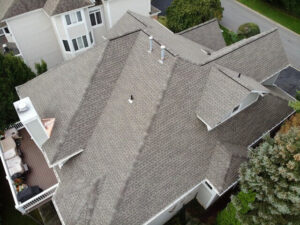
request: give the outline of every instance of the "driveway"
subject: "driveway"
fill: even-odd
[[[239,26],[240,25],[247,22],[253,22],[259,25],[261,31],[265,31],[270,29],[274,27],[278,27],[281,39],[289,60],[291,64],[299,70],[300,70],[300,35],[295,34],[292,32],[284,28],[279,26],[273,22],[270,21],[259,15],[244,7],[239,4],[234,0],[221,0],[222,6],[224,7],[223,18],[221,22],[222,25],[234,31],[236,31]]]

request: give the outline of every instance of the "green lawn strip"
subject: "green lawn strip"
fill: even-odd
[[[275,7],[268,3],[264,2],[261,0],[236,0],[254,10],[271,19],[291,30],[299,34],[300,34],[300,18],[295,17],[288,14],[284,11]]]

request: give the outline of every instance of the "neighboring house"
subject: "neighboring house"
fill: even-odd
[[[82,52],[98,43],[103,41],[107,31],[110,28],[122,17],[127,10],[131,10],[145,16],[153,15],[150,0],[106,0],[102,2],[101,0],[6,0],[0,0],[0,21],[4,22],[0,26],[0,36],[3,31],[8,43],[15,43],[25,61],[30,67],[34,68],[34,64],[44,59],[50,69],[63,61],[72,58]],[[153,13],[155,16],[158,12]]]
[[[151,18],[128,11],[106,36],[107,40],[100,43],[94,48],[16,88],[20,99],[14,104],[21,121],[35,143],[44,157],[48,167],[56,176],[56,181],[48,182],[54,186],[21,204],[16,198],[16,194],[8,173],[7,175],[16,203],[16,208],[23,213],[30,211],[51,197],[62,223],[67,225],[82,224],[109,224],[148,225],[163,224],[180,210],[183,205],[196,198],[205,209],[237,183],[239,165],[247,159],[248,148],[266,132],[288,117],[293,111],[288,106],[288,100],[293,99],[275,85],[277,74],[289,65],[276,28],[226,47],[217,21],[213,20],[178,34],[173,33]],[[40,118],[55,118],[55,124],[50,135]],[[0,151],[2,159],[7,172],[7,166]],[[47,181],[47,177],[43,177],[42,185]],[[42,171],[36,168],[35,173]]]

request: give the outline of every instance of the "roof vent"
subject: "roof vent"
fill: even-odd
[[[130,99],[129,97],[128,101],[131,105],[132,104],[134,99],[133,95],[130,95]]]
[[[24,112],[28,110],[28,104],[27,106],[26,102],[20,102],[17,107],[18,112]]]
[[[204,49],[201,49],[201,51],[207,55],[211,55],[212,54],[208,51]]]
[[[153,36],[149,36],[149,48],[148,53],[151,53],[153,50]]]
[[[165,46],[163,45],[161,45],[161,59],[158,61],[162,64],[163,64],[165,57]]]
[[[241,77],[241,73],[239,73],[238,76],[239,79]]]

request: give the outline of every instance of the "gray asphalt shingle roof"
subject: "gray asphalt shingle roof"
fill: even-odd
[[[3,20],[32,11],[36,9],[44,8],[44,10],[49,14],[47,15],[51,16],[76,9],[88,6],[92,4],[90,0],[0,0],[0,21]]]
[[[201,97],[199,101],[199,105],[197,109],[197,116],[212,129],[225,120],[232,112],[234,108],[242,103],[242,102],[251,92],[256,91],[264,93],[268,93],[270,91],[258,82],[244,75],[215,64],[211,68],[208,74],[208,78],[204,89]]]
[[[206,22],[193,27],[187,29],[179,33],[177,33],[193,41],[216,51],[226,46],[221,30],[218,23],[217,19],[213,19]]]
[[[17,88],[20,98],[29,96],[41,117],[56,117],[56,122],[51,137],[42,147],[51,163],[83,148],[83,152],[67,161],[61,169],[56,168],[61,182],[54,197],[55,202],[66,224],[142,224],[201,181],[206,177],[221,192],[228,188],[237,178],[237,169],[242,161],[246,160],[247,146],[292,111],[287,105],[287,101],[279,96],[268,94],[246,109],[208,133],[206,126],[196,116],[198,105],[209,78],[208,74],[212,67],[218,64],[258,80],[268,77],[283,66],[286,58],[275,59],[285,54],[275,49],[280,47],[277,31],[268,32],[214,53],[210,57],[192,51],[189,55],[185,48],[200,45],[170,32],[153,21],[130,13],[125,15],[118,26],[120,30],[113,29],[107,40],[83,54]],[[163,64],[158,62],[160,55],[160,44],[163,40],[166,45],[166,59]],[[153,35],[155,40],[152,53],[148,53],[149,34]],[[273,54],[256,61],[251,54],[266,55],[268,50]],[[261,86],[250,80],[242,84]],[[268,64],[272,57],[278,62]],[[134,103],[127,102],[132,94]],[[175,46],[177,39],[181,46]]]

